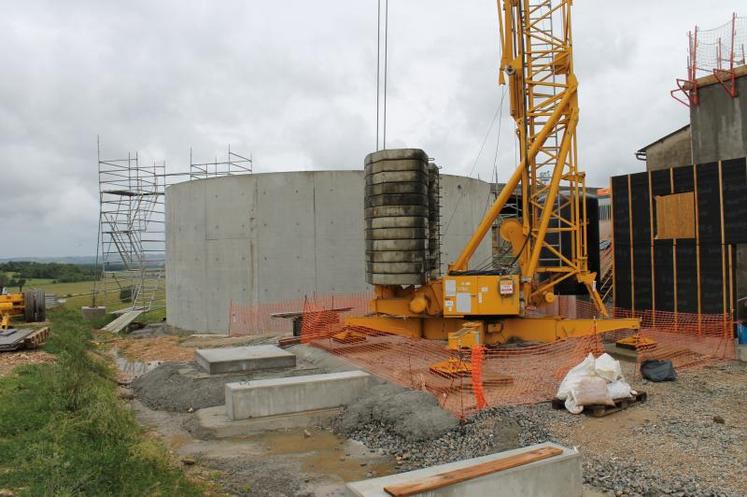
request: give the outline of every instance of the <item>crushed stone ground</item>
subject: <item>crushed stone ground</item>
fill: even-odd
[[[747,399],[747,365],[731,362],[694,370],[681,372],[677,382],[669,383],[638,382],[638,387],[648,392],[649,402],[602,418],[572,415],[563,410],[553,410],[548,403],[526,406],[492,408],[478,414],[457,427],[444,432],[431,439],[411,440],[399,434],[391,419],[379,418],[354,426],[341,422],[336,426],[344,434],[396,457],[401,471],[439,464],[551,440],[567,446],[578,446],[582,453],[585,483],[615,496],[648,497],[670,496],[685,497],[744,497],[747,493],[747,475],[744,470],[747,459],[747,428],[744,418]],[[633,365],[623,363],[627,379],[634,379]]]
[[[582,453],[585,484],[603,495],[638,497],[747,497],[747,424],[743,415],[747,410],[747,365],[734,362],[720,363],[694,370],[680,371],[678,381],[670,383],[652,383],[644,381],[634,371],[635,364],[622,362],[624,373],[633,386],[648,393],[648,402],[602,418],[572,415],[564,411],[553,410],[548,403],[527,406],[499,407],[486,410],[460,423],[439,408],[433,396],[380,382],[345,411],[335,423],[335,432],[395,458],[395,470],[399,472],[497,452],[550,440],[568,446],[577,446]],[[139,399],[150,408],[180,412],[223,404],[223,383],[245,379],[331,372],[354,368],[350,364],[313,347],[299,345],[289,349],[297,355],[299,365],[296,370],[258,372],[254,374],[210,376],[202,373],[192,364],[164,364],[135,380],[133,386]],[[257,471],[214,461],[235,477],[226,480],[246,482],[254,491],[235,487],[230,489],[240,495],[293,495],[304,490],[282,486],[282,482],[294,469],[280,464],[274,475],[267,476],[265,471],[275,466],[257,467]]]

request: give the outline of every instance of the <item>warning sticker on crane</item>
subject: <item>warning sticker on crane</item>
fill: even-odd
[[[514,292],[513,280],[509,279],[501,279],[499,282],[499,293],[502,295],[512,295]]]

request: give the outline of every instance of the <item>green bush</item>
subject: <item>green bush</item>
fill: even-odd
[[[17,274],[19,278],[53,279],[58,282],[67,283],[92,280],[100,275],[100,271],[95,265],[89,264],[41,263],[43,262],[17,261],[0,262],[0,273],[8,272]],[[5,285],[8,286],[18,286],[16,285]]]
[[[187,480],[179,469],[171,466],[164,448],[156,442],[146,439],[130,410],[117,399],[113,371],[110,365],[91,353],[90,333],[76,311],[60,311],[52,314],[52,336],[46,350],[56,354],[56,363],[18,367],[14,375],[0,380],[0,486],[17,489],[20,496],[88,496],[95,497],[118,496],[200,496],[202,492]]]

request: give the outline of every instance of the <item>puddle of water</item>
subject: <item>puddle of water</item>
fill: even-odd
[[[305,471],[311,473],[336,475],[346,482],[360,480],[369,478],[368,473],[374,473],[377,477],[395,473],[393,459],[371,452],[362,444],[341,438],[328,431],[308,431],[312,434],[308,438],[302,429],[282,432],[271,432],[258,436],[257,440],[265,445],[269,454],[276,455],[285,455],[297,457],[303,465]]]

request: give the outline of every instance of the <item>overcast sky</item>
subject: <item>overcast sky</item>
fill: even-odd
[[[0,83],[0,206],[0,257],[94,255],[98,213],[96,135],[102,135],[103,157],[119,157],[138,150],[143,161],[166,160],[171,171],[187,170],[191,145],[197,160],[211,160],[230,143],[235,151],[255,156],[255,172],[362,168],[363,156],[375,149],[376,0],[214,0],[210,1],[0,0],[0,66],[4,70]],[[577,0],[574,4],[575,63],[580,86],[579,154],[591,185],[606,185],[610,175],[639,171],[645,166],[633,157],[634,150],[687,123],[687,109],[668,96],[676,78],[685,76],[687,33],[696,23],[709,28],[726,22],[742,1],[627,0]],[[388,146],[422,147],[449,173],[491,178],[498,126],[494,127],[483,154],[475,161],[503,91],[497,84],[499,59],[497,14],[495,0],[390,0],[390,56]],[[505,107],[498,150],[499,180],[514,168],[513,128]]]

